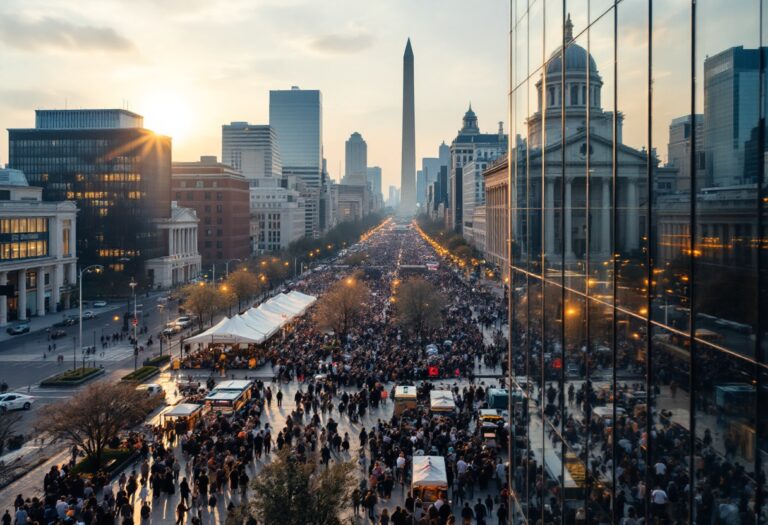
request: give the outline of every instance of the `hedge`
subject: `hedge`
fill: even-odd
[[[120,380],[128,382],[141,382],[159,373],[159,369],[157,366],[153,366],[147,365],[148,366],[143,366],[126,375]]]
[[[105,372],[100,368],[85,367],[60,373],[45,379],[39,384],[44,387],[49,386],[75,386]]]
[[[81,460],[69,471],[76,474],[95,474],[98,470],[102,470],[108,474],[111,474],[124,465],[136,453],[127,449],[112,449],[106,448],[102,454],[102,465],[100,469],[95,464],[95,459],[90,457],[86,457]]]
[[[143,360],[143,366],[154,366],[158,367],[169,362],[171,358],[170,355],[164,355],[160,356],[156,356],[148,359]]]

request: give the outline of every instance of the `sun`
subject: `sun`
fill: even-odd
[[[183,142],[188,135],[191,125],[192,106],[185,102],[184,98],[177,94],[173,95],[167,94],[151,94],[145,99],[140,112],[144,117],[145,127],[159,134],[170,136],[176,143]]]

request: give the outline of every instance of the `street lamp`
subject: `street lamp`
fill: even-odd
[[[228,266],[230,262],[242,262],[242,259],[238,258],[232,258],[234,259],[227,260],[225,264],[225,277],[228,277]]]
[[[134,355],[135,359],[134,368],[135,370],[137,367],[138,350],[137,327],[138,323],[137,314],[137,301],[135,293],[135,290],[138,283],[132,279],[129,285],[131,287],[134,304],[134,313],[132,322],[134,330]]]
[[[78,337],[80,353],[82,354],[82,334],[83,312],[83,307],[82,309],[83,301],[82,295],[83,289],[83,274],[92,270],[99,274],[104,268],[102,265],[96,264],[95,265],[91,265],[84,268],[80,269],[78,277],[79,283],[79,339]],[[75,359],[73,370],[77,368]]]

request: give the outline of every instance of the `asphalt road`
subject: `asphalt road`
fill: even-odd
[[[71,368],[76,357],[77,366],[82,366],[83,360],[76,343],[79,326],[75,325],[64,329],[68,334],[64,337],[51,341],[46,331],[39,331],[15,337],[0,344],[0,380],[8,384],[9,390],[31,395],[34,399],[32,410],[19,412],[23,415],[18,431],[26,436],[30,436],[35,417],[40,406],[71,397],[78,389],[66,388],[43,388],[38,385],[41,380]],[[106,376],[121,370],[127,373],[134,369],[134,351],[127,338],[102,350],[100,336],[121,332],[123,313],[127,310],[125,301],[119,307],[91,308],[97,318],[83,321],[83,346],[96,344],[97,353],[86,357],[86,366],[104,367]],[[139,335],[139,343],[145,345],[145,352],[137,357],[138,365],[146,358],[159,353],[160,349],[157,335],[167,323],[178,316],[178,302],[173,302],[163,307],[158,304],[159,293],[148,296],[140,296],[138,301],[148,330],[147,334]],[[178,354],[179,349],[178,335],[171,340],[171,352]],[[152,333],[154,343],[151,348],[146,346],[146,341]],[[56,343],[56,350],[48,353],[48,345]],[[163,352],[168,353],[168,345],[164,344]],[[63,362],[58,362],[58,356],[63,356]]]

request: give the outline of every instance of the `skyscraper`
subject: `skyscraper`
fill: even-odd
[[[367,168],[367,144],[359,132],[353,132],[345,144],[345,172],[343,182],[346,185],[365,185],[367,176],[366,170]]]
[[[171,209],[171,139],[143,128],[143,116],[121,109],[98,110],[36,110],[36,128],[9,130],[9,161],[11,167],[25,172],[31,185],[42,187],[44,201],[76,201],[78,209],[77,255],[81,265],[102,264],[106,270],[104,277],[108,283],[116,285],[129,279],[146,280],[152,285],[153,277],[146,272],[145,262],[166,255],[166,243],[156,221],[170,218]]]
[[[415,126],[414,103],[414,58],[411,46],[410,39],[408,39],[403,59],[403,105],[402,128],[401,193],[399,212],[403,215],[411,215],[415,210]]]
[[[376,166],[372,167],[367,167],[367,176],[368,182],[374,195],[379,194],[383,194],[382,185],[382,171],[380,167]]]
[[[280,178],[282,174],[282,163],[275,130],[270,125],[256,125],[245,122],[233,122],[228,125],[222,125],[222,163],[230,166],[240,172],[250,181],[257,178],[266,177],[273,177]]]
[[[303,90],[294,85],[290,90],[270,90],[269,120],[277,135],[277,140],[282,160],[283,174],[295,176],[305,184],[303,195],[305,199],[305,231],[308,236],[318,236],[322,231],[320,202],[324,187],[323,183],[322,130],[322,98],[320,90]]]

